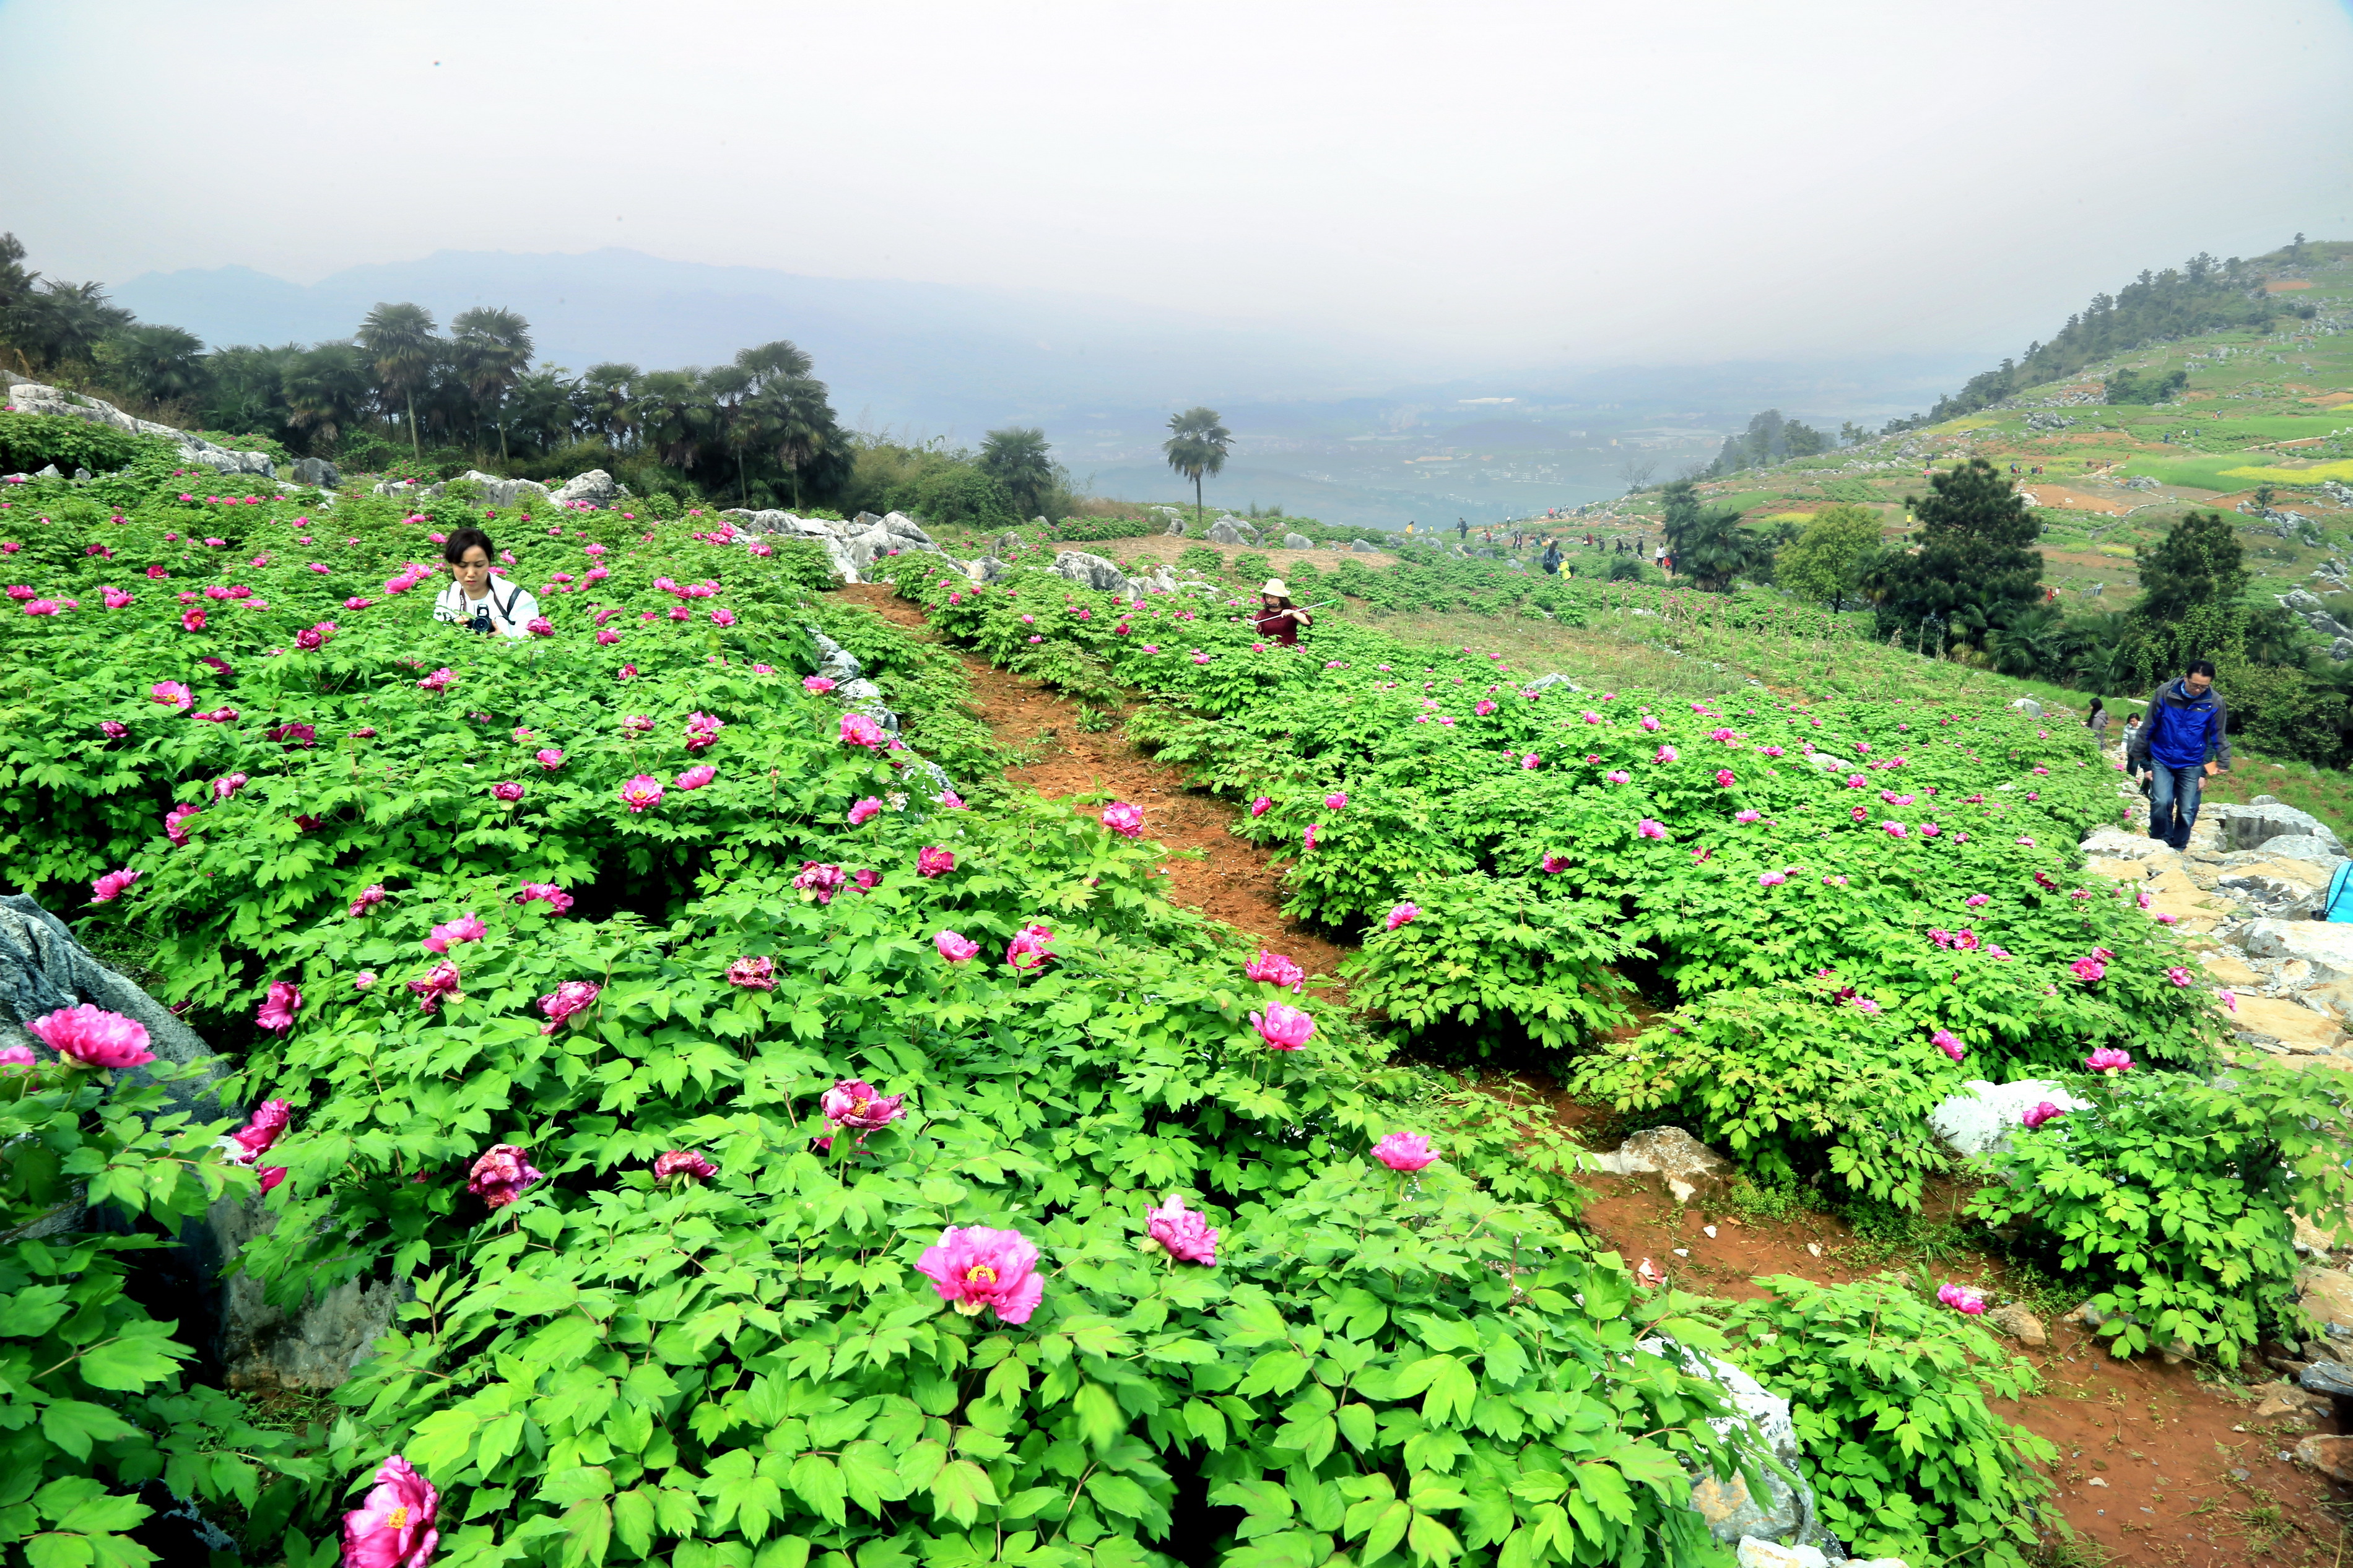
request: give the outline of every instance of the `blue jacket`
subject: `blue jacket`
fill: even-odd
[[[2223,770],[2231,767],[2232,761],[2227,737],[2227,710],[2217,689],[2211,687],[2201,697],[2190,694],[2180,678],[2161,687],[2151,700],[2148,715],[2128,748],[2127,763],[2147,766],[2151,763],[2176,768],[2200,766],[2211,756]]]

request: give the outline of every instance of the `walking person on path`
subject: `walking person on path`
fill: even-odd
[[[1556,542],[1549,541],[1540,561],[1542,570],[1548,574],[1557,574],[1564,556]]]
[[[2086,728],[2092,731],[2096,745],[2105,750],[2111,716],[2105,707],[2101,699],[2094,697],[2091,702],[2089,711],[2084,721]]]
[[[2232,766],[2227,733],[2227,707],[2213,685],[2215,668],[2211,661],[2198,660],[2187,665],[2183,677],[2159,689],[2150,700],[2147,717],[2129,742],[2126,758],[2128,773],[2147,769],[2151,774],[2149,837],[2162,839],[2178,851],[2186,848],[2199,809],[2203,779]]]

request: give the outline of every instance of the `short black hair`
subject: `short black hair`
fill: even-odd
[[[2216,677],[2216,668],[2211,660],[2199,659],[2190,661],[2185,666],[2184,676],[2203,675],[2211,679]]]
[[[465,553],[477,545],[482,549],[487,558],[494,562],[497,558],[497,552],[488,533],[480,528],[469,526],[458,529],[450,533],[444,547],[445,560],[451,564],[462,563]]]

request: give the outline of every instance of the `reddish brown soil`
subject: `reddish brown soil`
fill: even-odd
[[[2252,1420],[2254,1397],[2189,1364],[2167,1367],[2155,1356],[2117,1363],[2082,1330],[2052,1321],[2050,1345],[2024,1353],[2047,1380],[2040,1396],[2000,1411],[2059,1446],[2057,1505],[2069,1525],[2117,1568],[2234,1568],[2263,1563],[2342,1568],[2343,1510],[2353,1494],[2281,1458],[2309,1430],[2353,1430],[2336,1423]],[[1183,787],[1179,773],[1140,754],[1115,731],[1081,731],[1075,704],[962,652],[978,713],[1003,744],[1029,749],[1036,761],[1008,769],[1007,776],[1052,799],[1106,791],[1145,808],[1148,835],[1167,846],[1171,897],[1289,953],[1313,974],[1331,976],[1344,951],[1317,931],[1282,918],[1266,853],[1227,831],[1237,808]],[[1834,1284],[1920,1264],[1894,1261],[1832,1215],[1807,1211],[1780,1220],[1743,1220],[1706,1196],[1680,1206],[1654,1185],[1597,1174],[1584,1223],[1630,1264],[1648,1257],[1679,1287],[1711,1295],[1747,1299],[1766,1294],[1756,1279],[1783,1273]],[[1609,1115],[1535,1080],[1512,1095],[1546,1101],[1558,1121],[1599,1149],[1618,1142]],[[1975,1251],[1957,1251],[1936,1277],[1981,1286],[1995,1301],[2012,1300],[1999,1266]],[[921,612],[882,585],[844,587],[843,596],[929,638]],[[1931,1193],[1930,1218],[1956,1216],[1968,1191],[1948,1185]]]
[[[1000,743],[1026,751],[1035,761],[1008,769],[1006,776],[1051,800],[1105,792],[1145,809],[1146,837],[1171,851],[1162,865],[1173,901],[1228,923],[1291,957],[1312,975],[1334,976],[1344,951],[1314,928],[1282,915],[1277,876],[1263,850],[1228,832],[1239,808],[1210,795],[1184,788],[1181,772],[1144,756],[1115,730],[1092,734],[1078,728],[1079,707],[1054,691],[957,650],[975,692],[975,710]],[[882,584],[845,586],[841,595],[910,630],[930,634],[920,610]]]

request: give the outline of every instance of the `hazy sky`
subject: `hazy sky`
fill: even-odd
[[[0,160],[0,217],[48,274],[74,279],[239,263],[298,280],[442,248],[570,251],[618,244],[672,258],[832,275],[1082,290],[1220,315],[1396,336],[1472,365],[2021,348],[2097,289],[2199,250],[2254,255],[2292,236],[2353,238],[2353,24],[2325,0],[2026,0],[1593,4],[1018,3],[744,0],[404,0],[396,5],[244,0],[0,0],[8,153]]]

